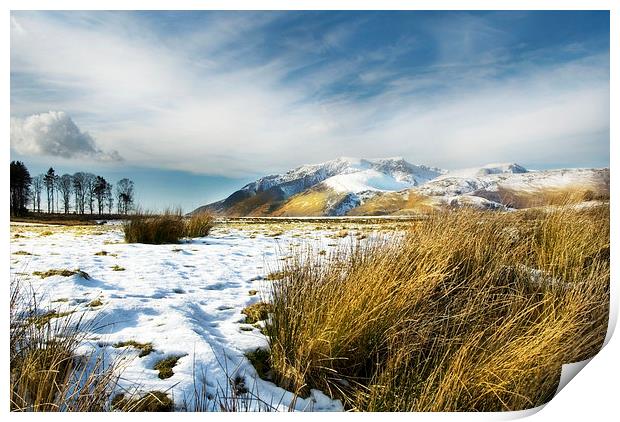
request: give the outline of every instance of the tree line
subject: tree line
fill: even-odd
[[[10,198],[11,214],[15,216],[24,215],[28,212],[30,204],[33,212],[61,213],[68,214],[72,211],[76,214],[104,214],[106,210],[111,215],[115,201],[118,214],[126,214],[134,208],[134,183],[130,179],[124,178],[118,181],[115,187],[101,176],[86,172],[79,172],[59,175],[51,166],[46,173],[32,177],[22,161],[11,161],[10,166]]]

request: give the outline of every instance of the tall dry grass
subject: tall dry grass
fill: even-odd
[[[184,217],[181,210],[172,211],[168,210],[161,214],[157,214],[145,212],[140,212],[124,223],[123,226],[125,241],[129,243],[138,243],[157,244],[178,243],[183,237],[202,237],[207,236],[210,231],[214,226],[214,219],[211,215],[206,213],[196,214],[188,218]]]
[[[118,379],[117,367],[114,362],[106,362],[101,354],[78,354],[78,348],[85,340],[81,316],[70,315],[64,318],[46,318],[43,310],[39,308],[36,297],[31,290],[23,289],[18,281],[12,281],[10,303],[10,411],[100,411],[108,409],[110,397]]]
[[[215,219],[211,214],[207,213],[200,213],[196,214],[192,214],[185,222],[186,225],[185,230],[185,236],[190,238],[207,236],[215,225]]]
[[[465,210],[435,214],[412,225],[405,235],[357,245],[325,256],[304,252],[283,264],[284,279],[272,283],[271,294],[273,312],[265,328],[271,351],[270,363],[277,383],[301,395],[316,387],[342,400],[348,409],[370,411],[498,411],[531,408],[550,400],[556,390],[562,364],[590,358],[601,348],[606,332],[609,302],[609,205],[579,211],[569,207],[554,210],[499,213]]]

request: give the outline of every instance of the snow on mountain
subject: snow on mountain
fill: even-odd
[[[443,170],[411,164],[400,158],[390,159],[366,159],[360,160],[350,167],[351,172],[347,171],[327,179],[322,183],[338,192],[346,192],[359,193],[367,191],[397,191],[420,185],[442,174]]]
[[[419,185],[438,176],[445,171],[425,166],[417,166],[409,163],[402,158],[365,159],[345,157],[317,164],[308,164],[298,167],[283,174],[272,175],[261,178],[245,186],[241,190],[256,193],[276,187],[280,188],[287,197],[292,195],[324,181],[331,188],[341,192],[360,192],[368,190],[399,190]]]
[[[480,167],[476,167],[447,171],[437,179],[446,178],[451,178],[455,177],[462,178],[472,178],[485,176],[493,174],[515,174],[528,173],[527,169],[515,163],[494,163],[492,164],[488,164]]]
[[[464,205],[490,209],[504,209],[514,203],[506,200],[507,193],[514,192],[537,194],[547,189],[560,189],[576,187],[605,191],[609,184],[609,169],[574,169],[531,171],[516,163],[495,163],[477,167],[449,171],[427,166],[411,164],[401,157],[370,159],[341,157],[337,159],[315,164],[306,164],[281,174],[266,176],[246,185],[223,200],[199,208],[193,212],[207,211],[227,215],[250,216],[272,215],[276,216],[345,215],[358,212],[389,213],[398,211],[398,207],[411,207],[413,199],[409,199],[409,193],[413,193],[417,206],[432,207],[447,205],[454,206]]]
[[[495,193],[500,188],[524,191],[534,191],[547,188],[561,188],[573,185],[589,185],[599,181],[601,169],[569,169],[529,171],[518,165],[508,170],[516,169],[520,171],[492,172],[485,174],[481,174],[473,169],[450,172],[435,179],[416,189],[418,193],[430,196],[455,196],[473,193],[482,190]],[[477,169],[487,169],[486,166]],[[472,177],[471,174],[480,174]],[[492,167],[492,171],[498,168]]]

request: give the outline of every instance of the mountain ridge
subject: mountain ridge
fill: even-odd
[[[199,207],[189,214],[208,212],[225,216],[328,216],[351,215],[387,215],[397,213],[422,211],[449,206],[471,206],[488,209],[505,209],[523,206],[527,202],[524,198],[530,196],[529,203],[535,203],[535,195],[549,195],[551,191],[557,196],[560,191],[576,190],[591,191],[590,196],[609,196],[609,169],[566,169],[531,171],[516,163],[494,163],[481,166],[454,170],[447,170],[429,166],[409,163],[403,157],[377,158],[362,158],[340,157],[322,163],[301,165],[284,173],[265,176],[247,184],[224,199]]]

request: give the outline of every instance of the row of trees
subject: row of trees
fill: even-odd
[[[32,210],[37,212],[62,213],[69,214],[73,206],[73,212],[77,214],[94,213],[102,214],[106,212],[111,213],[116,200],[117,212],[126,215],[134,206],[134,184],[131,180],[124,178],[117,182],[115,191],[113,185],[101,176],[86,172],[80,172],[58,175],[51,166],[48,171],[35,177],[31,177],[29,171],[21,161],[11,161],[11,214],[16,215],[23,215],[28,211],[28,203],[32,204]]]

